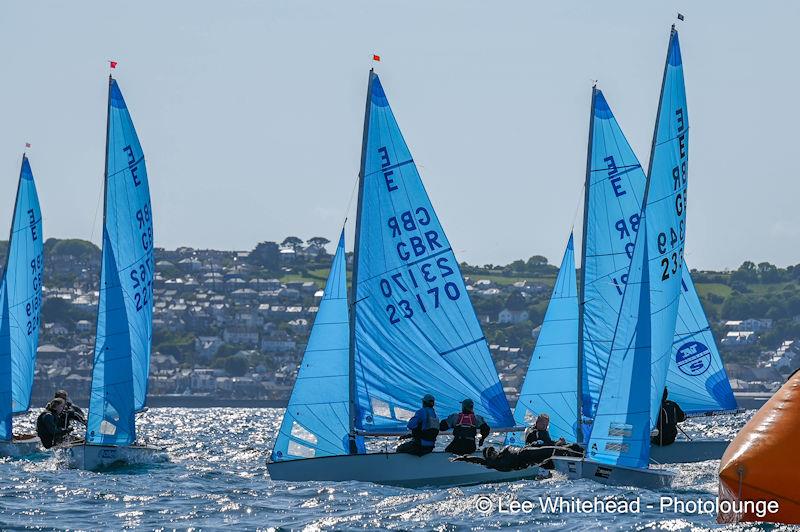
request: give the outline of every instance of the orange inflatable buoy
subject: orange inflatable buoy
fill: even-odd
[[[717,522],[730,523],[744,521],[758,521],[791,524],[800,524],[800,438],[800,371],[798,371],[772,396],[734,438],[721,459],[719,473],[719,507]]]

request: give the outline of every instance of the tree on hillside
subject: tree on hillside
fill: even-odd
[[[529,269],[542,267],[548,265],[548,261],[546,257],[538,255],[536,255],[529,258],[526,263]]]
[[[230,375],[240,377],[245,375],[249,368],[249,360],[244,356],[239,354],[226,358],[224,362],[224,368]]]
[[[330,240],[324,237],[322,237],[316,236],[311,238],[306,241],[307,244],[312,245],[316,245],[322,247],[323,247],[330,243]]]
[[[760,280],[763,283],[773,283],[781,281],[781,274],[776,266],[767,262],[763,262],[758,264],[757,268]]]
[[[524,261],[520,260],[516,260],[509,264],[509,268],[514,272],[517,273],[521,273],[526,271],[527,269],[526,264]]]
[[[252,265],[271,271],[278,271],[280,266],[280,253],[279,246],[274,242],[267,241],[259,243],[249,255],[247,259]]]
[[[64,239],[48,238],[44,244],[44,250],[45,256],[51,256],[59,254],[72,256],[81,259],[92,259],[98,257],[100,253],[100,249],[94,244],[88,241],[79,239]]]
[[[282,241],[281,245],[285,247],[291,247],[295,249],[303,244],[303,240],[295,236],[288,236]]]
[[[758,274],[755,263],[746,260],[738,269],[731,274],[731,282],[750,283],[754,283],[758,282]]]
[[[520,293],[515,291],[510,294],[507,298],[505,302],[505,307],[510,310],[515,311],[527,310],[527,304],[524,298]]]

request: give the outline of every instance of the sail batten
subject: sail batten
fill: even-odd
[[[153,253],[153,216],[144,155],[129,112],[116,80],[110,79],[109,86],[102,256],[95,350],[86,439],[90,444],[128,445],[136,440],[135,414],[145,409],[152,335],[153,283],[155,265]]]
[[[43,248],[42,219],[36,187],[28,158],[23,154],[10,232],[9,242],[0,292],[0,306],[2,310],[0,330],[0,402],[0,440],[11,439],[11,415],[28,411],[30,403],[39,333],[42,296]]]
[[[483,334],[468,297],[458,263],[428,196],[377,75],[371,71],[367,100],[354,260],[352,331],[353,371],[356,401],[352,426],[367,433],[404,432],[407,419],[418,408],[422,396],[430,392],[437,397],[437,411],[446,412],[460,410],[460,402],[467,397],[474,399],[476,411],[495,427],[513,427],[513,419]]]

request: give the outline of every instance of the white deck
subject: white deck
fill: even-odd
[[[59,457],[63,459],[69,468],[89,470],[94,471],[118,465],[148,464],[168,461],[167,453],[163,448],[141,445],[120,446],[100,445],[94,445],[82,443],[73,443],[56,448]]]
[[[440,486],[460,486],[520,480],[545,478],[550,476],[549,471],[539,467],[532,467],[516,471],[502,472],[487,468],[482,465],[463,462],[450,462],[455,455],[443,452],[434,452],[421,457],[400,453],[377,453],[310,458],[268,463],[267,468],[272,479],[298,482],[311,481],[357,481],[406,487]]]
[[[604,484],[639,487],[651,489],[659,489],[671,486],[676,475],[673,471],[658,469],[639,469],[622,466],[602,464],[588,460],[568,457],[553,457],[553,462],[557,471],[565,475],[570,479],[589,479]]]

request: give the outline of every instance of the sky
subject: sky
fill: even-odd
[[[475,264],[501,264],[540,253],[558,264],[572,224],[578,227],[585,167],[591,85],[596,79],[643,165],[647,164],[670,26],[679,10],[687,20],[679,23],[691,127],[687,262],[696,269],[734,269],[744,261],[800,264],[800,181],[796,162],[800,108],[797,102],[800,3],[792,1],[749,2],[727,1],[454,1],[164,0],[59,2],[8,0],[0,10],[0,206],[0,233],[10,224],[21,154],[26,144],[41,198],[45,237],[100,239],[108,60],[119,62],[114,74],[123,91],[146,155],[158,246],[250,250],[260,241],[323,236],[335,242],[345,217],[355,218],[353,191],[359,166],[365,93],[373,52],[382,56],[376,68],[457,258]]]

